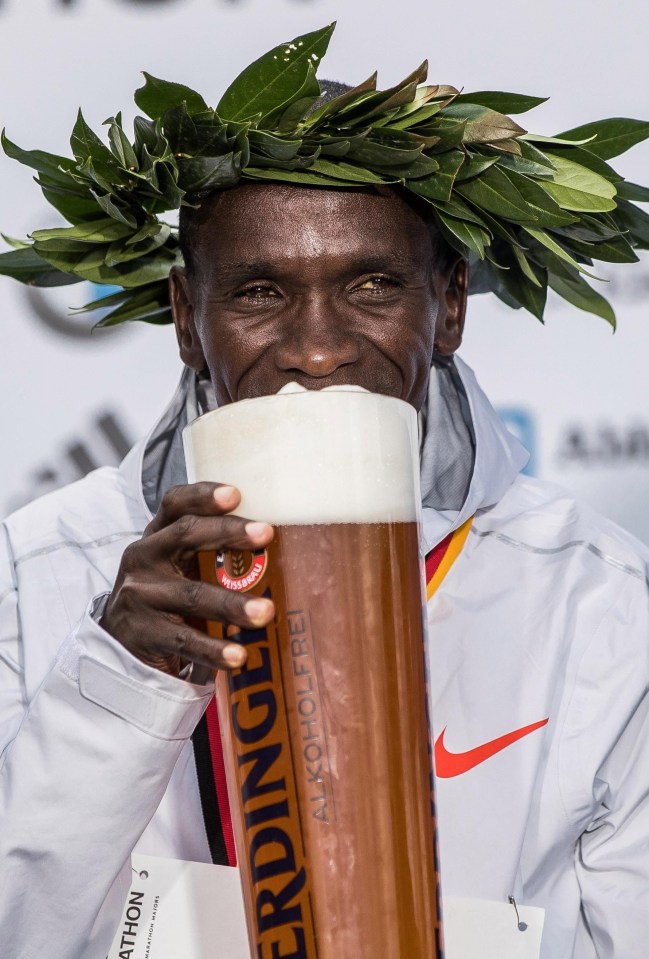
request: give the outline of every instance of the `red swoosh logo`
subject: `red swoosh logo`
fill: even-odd
[[[506,734],[491,741],[464,752],[458,753],[453,753],[447,750],[444,741],[445,728],[440,734],[435,744],[435,770],[438,778],[451,778],[462,774],[470,770],[522,738],[547,724],[549,718],[542,720]]]

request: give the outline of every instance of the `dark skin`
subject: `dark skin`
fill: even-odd
[[[440,270],[425,221],[395,191],[333,191],[277,185],[243,185],[208,199],[201,211],[193,272],[174,268],[170,278],[171,299],[181,358],[191,369],[209,371],[219,405],[273,393],[292,380],[311,390],[338,384],[356,384],[377,393],[400,397],[419,410],[424,403],[433,351],[449,356],[461,343],[469,274],[464,259]],[[250,628],[266,625],[274,616],[273,602],[194,581],[188,576],[199,550],[254,549],[269,544],[274,532],[268,524],[227,515],[239,504],[239,491],[210,482],[173,487],[139,541],[126,549],[101,624],[139,660],[175,676],[186,661],[211,670],[237,668],[246,660],[243,646],[210,637],[187,619],[208,619]]]

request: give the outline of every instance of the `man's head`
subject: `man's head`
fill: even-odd
[[[392,189],[332,190],[274,184],[242,186],[205,198],[181,225],[187,268],[172,271],[171,300],[182,360],[195,370],[209,369],[219,404],[276,392],[291,379],[310,389],[351,382],[376,392],[402,397],[418,409],[423,405],[433,350],[450,356],[461,342],[468,283],[467,262],[449,252],[417,208]]]
[[[107,147],[79,115],[71,139],[73,159],[22,149],[2,135],[4,152],[38,171],[37,180],[46,198],[72,225],[33,232],[30,242],[0,254],[0,272],[30,284],[52,286],[87,280],[119,288],[85,308],[105,310],[100,326],[141,319],[158,324],[171,321],[168,280],[170,267],[182,263],[181,239],[167,221],[167,211],[180,209],[198,195],[223,194],[204,205],[208,222],[200,225],[200,257],[212,265],[199,284],[190,258],[186,280],[176,271],[172,284],[184,355],[192,365],[208,363],[222,403],[250,389],[250,376],[269,390],[275,377],[261,379],[261,369],[252,355],[252,332],[261,340],[262,322],[244,335],[242,323],[227,344],[224,302],[214,289],[216,275],[232,252],[224,247],[226,234],[244,251],[274,235],[277,254],[302,241],[302,255],[292,254],[297,279],[311,244],[307,232],[320,229],[321,267],[344,254],[344,240],[353,234],[364,256],[384,248],[417,250],[417,255],[429,260],[430,247],[407,213],[422,203],[438,234],[462,259],[472,257],[472,292],[493,292],[509,306],[523,307],[542,320],[549,287],[573,305],[616,323],[611,305],[583,279],[584,265],[596,261],[634,262],[634,248],[648,248],[646,215],[633,201],[647,201],[647,188],[624,182],[605,161],[649,135],[649,123],[622,119],[595,121],[553,138],[529,133],[506,113],[521,114],[544,99],[489,90],[470,94],[444,84],[427,84],[426,62],[389,90],[378,90],[376,73],[352,90],[318,81],[316,68],[326,54],[334,23],[274,48],[244,69],[213,108],[196,90],[147,75],[134,100],[146,116],[135,117],[133,144],[125,132],[120,113],[110,120]],[[466,291],[466,265],[447,273],[436,256],[423,323],[448,299],[451,320]],[[383,372],[374,376],[378,389],[397,390],[417,406],[421,392],[400,359],[391,360],[403,376],[398,389],[386,347],[376,332],[375,350],[384,354]],[[238,376],[234,356],[225,352],[234,344],[250,366]],[[439,350],[451,352],[455,344],[443,342],[443,321],[436,319]],[[197,338],[191,350],[183,340],[191,331],[190,317],[195,317]],[[293,225],[280,197],[291,196]],[[450,282],[448,297],[438,284],[445,271]],[[196,352],[198,341],[206,348],[204,361]],[[361,336],[353,322],[347,335]],[[432,353],[432,333],[424,351]],[[220,336],[218,349],[207,341]],[[377,193],[354,194],[359,187]]]

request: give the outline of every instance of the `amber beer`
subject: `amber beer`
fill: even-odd
[[[184,434],[190,480],[211,479],[237,486],[243,494],[238,514],[273,523],[276,537],[268,550],[201,555],[201,577],[228,588],[271,597],[276,607],[276,620],[265,629],[239,631],[233,638],[247,646],[246,667],[217,677],[217,697],[252,959],[355,959],[378,956],[394,959],[434,959],[441,956],[429,738],[423,644],[416,417],[411,407],[396,399],[343,390],[287,394],[241,402],[201,417]]]

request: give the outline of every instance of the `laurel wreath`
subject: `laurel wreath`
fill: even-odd
[[[409,191],[428,203],[437,227],[451,247],[472,260],[471,293],[493,292],[509,305],[543,319],[548,287],[572,304],[616,324],[612,306],[586,281],[594,261],[636,262],[635,249],[649,249],[649,215],[634,204],[649,201],[649,189],[626,181],[606,162],[649,136],[649,122],[625,118],[595,121],[549,138],[528,133],[508,115],[524,113],[543,102],[543,98],[496,92],[462,93],[450,86],[426,85],[427,63],[391,89],[377,90],[377,75],[324,104],[316,74],[335,27],[335,23],[274,48],[241,72],[213,110],[195,90],[145,74],[145,84],[135,92],[135,102],[145,115],[135,117],[133,142],[126,136],[120,114],[107,120],[107,145],[88,127],[80,111],[71,136],[72,158],[22,149],[1,134],[5,154],[34,169],[44,196],[71,226],[35,231],[27,242],[5,238],[14,249],[0,255],[0,273],[37,286],[60,286],[85,280],[119,287],[119,291],[87,304],[80,312],[109,309],[97,325],[105,326],[132,320],[162,323],[171,322],[167,278],[171,267],[182,262],[176,229],[161,218],[200,191],[217,191],[248,181],[340,188],[389,184]]]

